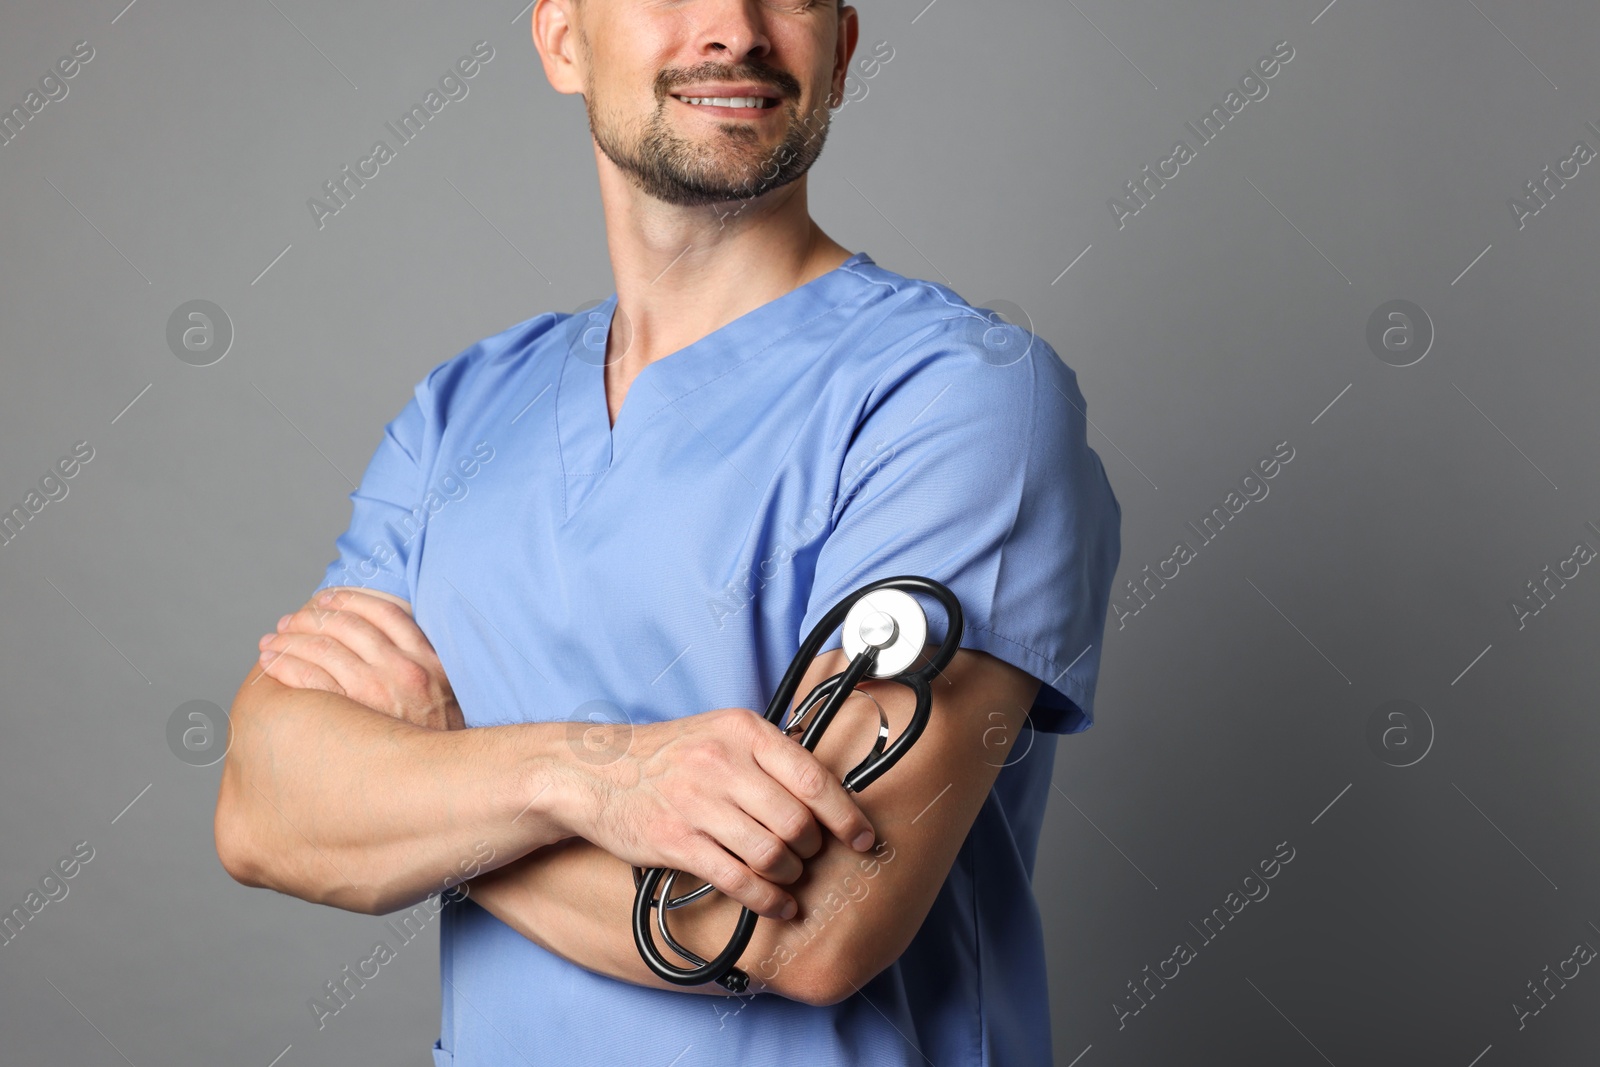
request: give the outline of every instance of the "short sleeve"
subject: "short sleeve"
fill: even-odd
[[[846,447],[831,527],[819,550],[801,638],[840,600],[871,580],[906,574],[932,578],[948,586],[961,602],[964,619],[961,647],[983,650],[1043,682],[1031,714],[1034,728],[1055,733],[1074,733],[1090,727],[1107,606],[1120,551],[1120,508],[1099,458],[1086,441],[1086,406],[1073,373],[1040,338],[1010,325],[1025,357],[1001,366],[988,350],[953,335],[927,343],[919,355],[901,359],[877,384]],[[929,597],[917,597],[928,614],[930,644],[944,639],[948,623],[943,608]],[[824,647],[839,647],[836,633]]]
[[[428,515],[423,505],[425,473],[422,460],[428,424],[423,405],[431,377],[416,387],[415,393],[400,413],[388,423],[357,489],[348,495],[353,508],[349,526],[336,540],[337,557],[328,566],[318,590],[334,586],[351,586],[386,592],[413,602],[409,565]]]

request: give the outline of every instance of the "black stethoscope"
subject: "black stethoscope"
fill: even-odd
[[[869,754],[841,780],[846,791],[859,792],[893,767],[918,739],[927,724],[931,708],[931,680],[947,666],[957,650],[964,627],[960,602],[946,586],[932,579],[907,575],[882,579],[863,586],[836,604],[814,627],[794,657],[763,717],[792,736],[803,731],[799,743],[812,752],[841,706],[864,677],[893,681],[913,690],[917,702],[908,726],[891,745],[886,715],[879,707],[879,731]],[[709,883],[681,896],[672,896],[673,885],[682,872],[664,868],[634,868],[633,938],[643,960],[656,976],[678,985],[696,985],[714,981],[735,994],[746,991],[749,976],[734,965],[749,943],[759,916],[744,907],[730,940],[722,952],[709,962],[676,941],[668,929],[665,915],[714,891]],[[851,659],[845,670],[819,683],[798,707],[786,727],[782,722],[804,674],[842,619],[842,648]],[[944,641],[927,665],[914,671],[908,669],[922,653],[927,639],[927,620],[922,608],[905,590],[927,593],[939,600],[947,612],[948,630]],[[662,956],[651,931],[650,912],[654,910],[661,939],[692,966],[679,967]]]

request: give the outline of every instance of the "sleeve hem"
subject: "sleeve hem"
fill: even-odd
[[[1093,697],[1074,676],[1062,677],[1065,670],[1052,659],[1033,649],[990,629],[969,624],[963,631],[961,647],[971,647],[994,655],[1040,680],[1042,688],[1030,713],[1034,729],[1050,733],[1078,733],[1093,725]]]
[[[336,573],[329,571],[314,589],[312,595],[332,587],[342,587],[364,589],[387,593],[411,603],[413,599],[408,582],[403,578],[394,579],[380,572],[378,580],[364,581],[350,581],[348,573],[343,571]]]
[[[1093,726],[1093,698],[1075,678],[1061,678],[1063,671],[1053,660],[1026,646],[986,628],[968,624],[964,629],[959,647],[986,652],[1020,669],[1041,682],[1041,689],[1029,714],[1033,729],[1047,733],[1068,734],[1081,732]],[[842,645],[840,634],[834,633],[818,653],[839,649]],[[1054,685],[1046,679],[1059,679]]]

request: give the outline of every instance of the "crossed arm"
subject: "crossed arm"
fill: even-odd
[[[933,686],[933,709],[926,731],[895,768],[857,796],[843,793],[836,782],[866,751],[878,727],[877,701],[896,735],[911,717],[913,694],[897,684],[869,680],[849,699],[812,756],[749,709],[722,709],[636,729],[615,759],[599,767],[578,757],[549,723],[466,730],[443,671],[403,600],[341,589],[335,605],[309,604],[261,641],[270,663],[242,687],[218,810],[218,850],[235,879],[354,910],[387,911],[448,884],[462,855],[493,857],[459,869],[471,899],[527,938],[583,968],[637,985],[724,996],[720,986],[680,987],[660,981],[640,960],[631,938],[632,865],[677,867],[724,890],[673,913],[673,936],[708,959],[720,951],[744,902],[765,916],[739,962],[753,989],[820,1006],[844,999],[899,957],[922,924],[1024,721],[1040,682],[982,651],[961,649]],[[340,834],[297,801],[376,778],[398,785],[399,812],[368,805]],[[769,832],[744,833],[710,802],[742,748],[776,771],[738,779],[745,794],[783,787],[758,806]],[[275,731],[303,730],[325,715],[329,736],[315,756],[270,741]],[[801,695],[848,663],[836,649],[816,657],[798,691]],[[351,893],[340,867],[391,887],[378,893]],[[640,793],[662,803],[632,819]],[[869,825],[876,837],[865,852],[851,846]],[[676,725],[680,743],[660,742]],[[420,791],[427,803],[400,799]]]

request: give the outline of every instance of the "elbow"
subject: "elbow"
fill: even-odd
[[[213,823],[214,843],[218,858],[227,874],[236,882],[247,887],[258,888],[267,886],[258,852],[251,845],[245,822],[235,806],[220,798]]]
[[[804,989],[797,991],[797,995],[790,998],[813,1007],[829,1007],[839,1004],[851,996],[860,989],[835,980],[824,979],[807,985]]]
[[[247,806],[232,795],[226,771],[213,822],[214,847],[223,869],[237,883],[248,888],[266,888],[310,902],[368,915],[383,915],[404,904],[399,895],[382,887],[362,887],[339,880],[330,882],[309,881],[304,871],[317,869],[311,857],[277,854],[259,837]],[[326,864],[326,857],[318,853],[316,857]]]
[[[767,991],[812,1007],[829,1007],[839,1004],[859,992],[863,986],[882,970],[883,966],[871,967],[858,954],[846,953],[821,944],[813,944],[807,953],[795,952],[788,964],[775,969],[769,962],[764,970],[758,969],[754,974],[765,982]]]
[[[839,1004],[859,992],[867,979],[858,973],[846,962],[841,961],[826,969],[819,969],[808,975],[797,975],[791,991],[787,994],[789,998],[813,1007],[829,1007]]]

